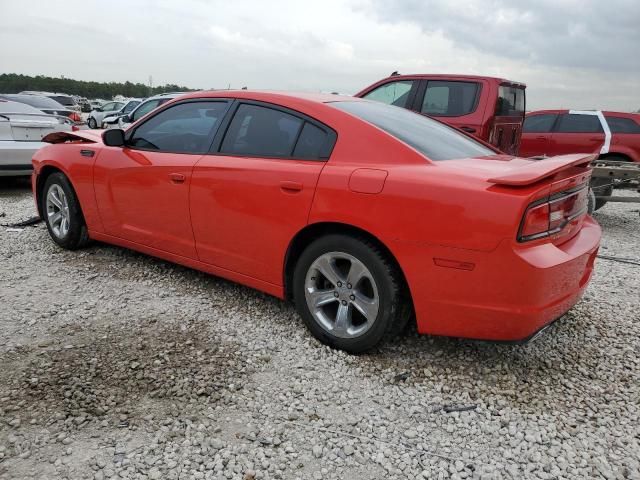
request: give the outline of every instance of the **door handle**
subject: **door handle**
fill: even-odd
[[[280,188],[285,192],[289,193],[293,193],[301,191],[303,187],[302,183],[290,181],[281,181],[280,184]]]
[[[464,126],[463,126],[459,128],[468,133],[475,133],[476,131],[476,129],[472,127]]]
[[[178,173],[172,173],[168,175],[172,183],[179,184],[180,184],[184,183],[186,179],[185,175]]]

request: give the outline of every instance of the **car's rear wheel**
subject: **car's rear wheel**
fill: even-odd
[[[293,290],[296,306],[305,323],[314,336],[327,345],[357,354],[371,348],[385,338],[391,337],[403,328],[408,317],[402,303],[400,274],[384,252],[376,245],[363,238],[336,234],[323,237],[310,244],[301,255],[296,265],[293,277]]]
[[[54,242],[66,249],[73,250],[84,247],[89,241],[88,232],[77,197],[73,188],[66,176],[61,173],[53,173],[46,180],[41,192],[42,212],[50,235]]]
[[[92,117],[91,116],[88,120],[88,125],[91,129],[95,129],[97,128],[97,124],[96,120]]]
[[[594,194],[594,197],[603,197],[601,196],[610,197],[613,193],[613,186],[612,179],[604,177],[605,178],[597,177],[592,179],[590,183],[590,188]],[[595,201],[593,210],[596,211],[603,207],[607,203],[607,199],[599,198],[594,198]]]

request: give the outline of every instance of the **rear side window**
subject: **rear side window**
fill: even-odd
[[[640,133],[640,125],[631,118],[610,116],[605,116],[607,122],[612,133],[627,133],[636,134]]]
[[[540,114],[538,115],[531,115],[526,117],[524,121],[523,128],[523,133],[546,133],[551,132],[552,129],[557,116],[556,114]]]
[[[387,104],[406,108],[408,105],[408,100],[410,92],[414,82],[412,81],[396,81],[387,83],[378,87],[362,97]]]
[[[267,157],[290,157],[303,124],[302,119],[279,110],[255,105],[243,104],[238,107],[226,133],[220,149],[221,153]]]
[[[328,158],[327,152],[325,148],[328,140],[327,132],[320,128],[306,121],[305,124],[300,134],[293,153],[293,158],[313,159]]]
[[[353,101],[332,102],[330,105],[353,115],[385,131],[394,137],[410,146],[430,159],[435,161],[495,155],[495,152],[469,137],[442,123],[411,111],[375,102]]]
[[[603,130],[598,116],[594,115],[574,114],[562,114],[560,116],[558,125],[555,132],[564,133],[602,133]]]
[[[474,82],[432,81],[428,81],[422,106],[420,111],[426,114],[440,116],[460,116],[472,113],[475,109],[477,96],[479,85]]]
[[[499,86],[498,98],[496,108],[496,116],[522,116],[525,112],[525,88],[503,85]]]
[[[174,105],[143,122],[140,126],[136,128],[128,142],[131,146],[149,150],[155,150],[164,152],[201,154],[207,152],[217,129],[228,107],[228,102],[222,102],[204,101],[202,102],[190,102]]]

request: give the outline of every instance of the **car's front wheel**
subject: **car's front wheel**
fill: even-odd
[[[403,328],[408,317],[401,293],[401,278],[397,268],[377,245],[363,238],[335,234],[323,237],[311,243],[301,255],[296,265],[293,278],[293,290],[296,306],[305,323],[315,337],[327,345],[353,353],[357,353],[370,349],[383,339],[392,337]]]
[[[47,228],[52,239],[60,246],[66,249],[73,250],[84,247],[89,241],[88,232],[76,194],[70,182],[63,173],[53,173],[46,179],[41,194],[42,210]]]
[[[91,116],[88,120],[88,125],[91,129],[95,129],[97,128],[97,124],[96,120],[92,117]]]

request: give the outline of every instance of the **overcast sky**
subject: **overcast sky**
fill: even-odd
[[[0,72],[61,76],[83,80],[147,82],[151,74],[154,84],[174,83],[194,88],[248,88],[353,93],[396,70],[402,73],[460,73],[498,76],[527,83],[528,109],[561,107],[606,109],[626,111],[640,109],[640,0],[542,0],[538,1],[478,0],[325,0],[321,2],[238,0],[144,0],[74,1],[0,0]]]

